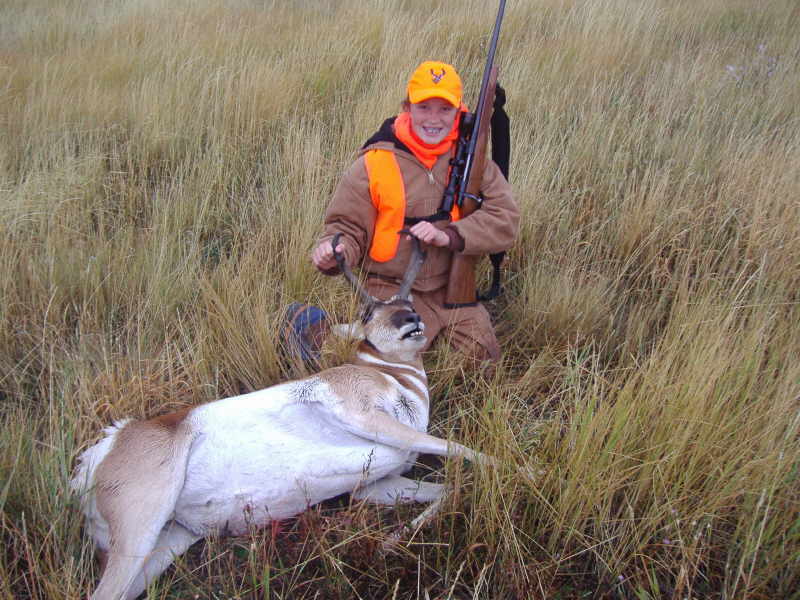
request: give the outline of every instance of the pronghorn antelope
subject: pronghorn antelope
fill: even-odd
[[[401,476],[420,453],[491,460],[464,446],[428,435],[429,396],[420,354],[425,341],[424,328],[409,299],[410,288],[424,258],[417,241],[414,256],[396,297],[384,303],[368,296],[339,256],[343,272],[367,304],[361,322],[350,328],[359,329],[362,340],[352,363],[326,370],[312,376],[143,421],[124,421],[107,428],[103,439],[82,453],[72,486],[81,496],[87,527],[106,567],[92,599],[111,600],[135,597],[193,543],[210,534],[245,534],[250,528],[298,514],[315,503],[350,491],[355,497],[389,505],[399,501],[435,502],[443,495],[443,484],[416,482]]]

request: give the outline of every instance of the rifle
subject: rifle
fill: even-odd
[[[481,200],[479,196],[485,164],[488,133],[497,84],[498,69],[493,65],[495,53],[505,6],[505,0],[501,0],[496,19],[475,113],[468,113],[462,116],[455,157],[451,161],[451,174],[442,201],[442,211],[450,212],[454,201],[459,206],[461,218],[468,216],[480,207]],[[460,254],[455,254],[452,260],[444,306],[451,308],[476,305],[478,301],[475,280],[475,267],[479,257]],[[499,282],[493,285],[493,293],[496,295]],[[497,263],[494,268],[497,273]]]

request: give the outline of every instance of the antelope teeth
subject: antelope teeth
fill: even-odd
[[[412,331],[411,331],[403,335],[403,339],[410,338],[418,337],[423,335],[423,330],[421,329],[417,329]]]

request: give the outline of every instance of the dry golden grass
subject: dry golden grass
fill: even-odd
[[[432,430],[494,453],[507,465],[495,471],[435,462],[419,474],[448,479],[455,491],[437,520],[385,554],[379,548],[420,507],[378,508],[336,501],[249,537],[200,543],[150,589],[149,598],[790,598],[800,589],[800,126],[800,9],[794,0],[642,0],[535,0],[509,2],[498,58],[513,120],[512,182],[523,212],[520,241],[510,254],[506,295],[492,307],[506,355],[490,380],[469,371],[443,346],[426,357],[433,390]],[[405,78],[418,61],[435,56],[460,66],[471,99],[475,95],[495,6],[470,1],[153,2],[11,0],[0,3],[0,527],[0,598],[84,598],[98,574],[67,481],[76,455],[112,419],[153,414],[268,385],[303,372],[279,359],[277,335],[282,308],[292,300],[312,301],[344,320],[355,311],[346,285],[318,275],[307,259],[335,182],[363,141],[400,103]]]

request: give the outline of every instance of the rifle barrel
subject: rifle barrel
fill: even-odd
[[[480,125],[480,117],[483,113],[484,107],[487,100],[487,90],[491,71],[493,64],[506,3],[505,0],[500,0],[497,16],[490,43],[489,50],[481,84],[478,101],[475,112],[476,117],[475,122],[468,146],[467,155],[462,178],[464,182],[468,181],[471,172]],[[466,186],[462,186],[458,196],[457,202],[460,206],[463,201],[463,196]]]

